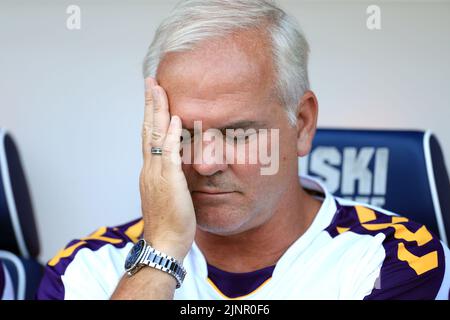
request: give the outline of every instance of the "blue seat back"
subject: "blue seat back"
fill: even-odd
[[[26,258],[35,257],[39,254],[40,245],[30,195],[18,149],[11,135],[5,130],[0,128],[0,249],[9,251]]]
[[[415,131],[369,130],[319,129],[315,137],[312,150],[308,157],[300,159],[300,173],[315,176],[325,184],[334,195],[375,205],[407,217],[411,219],[424,224],[446,243],[450,233],[450,183],[443,156],[438,140],[431,132]]]
[[[33,299],[40,280],[42,276],[43,268],[36,259],[39,253],[40,247],[38,235],[30,195],[18,150],[12,136],[6,132],[6,130],[0,128],[0,261],[6,270],[9,277],[14,285],[15,299]]]

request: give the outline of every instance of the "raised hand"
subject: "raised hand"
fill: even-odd
[[[180,140],[182,129],[181,119],[175,115],[170,118],[168,99],[165,90],[152,78],[146,78],[145,109],[142,137],[142,147],[144,163],[140,176],[140,187],[142,214],[144,221],[144,238],[155,248],[177,258],[181,261],[190,249],[194,239],[196,227],[194,207],[184,174],[181,167]],[[152,154],[151,147],[158,147],[162,149],[162,155]]]

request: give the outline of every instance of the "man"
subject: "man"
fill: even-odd
[[[318,109],[317,99],[309,87],[307,68],[308,44],[293,19],[269,0],[192,0],[181,2],[159,28],[145,59],[146,101],[142,139],[144,164],[140,176],[142,219],[114,228],[101,228],[89,237],[73,241],[49,262],[37,297],[43,299],[211,299],[234,298],[267,299],[447,299],[450,285],[448,273],[448,249],[423,226],[379,209],[335,198],[319,183],[308,177],[298,178],[298,158],[309,153],[316,128]],[[276,173],[264,174],[262,158],[253,163],[236,161],[239,147],[249,156],[265,148],[277,151]],[[223,138],[208,139],[200,134],[210,131],[226,133]],[[194,133],[193,140],[183,133],[182,127]],[[262,137],[267,130],[273,130],[274,135]],[[234,153],[224,155],[223,149],[231,149]],[[266,142],[255,147],[252,141]]]

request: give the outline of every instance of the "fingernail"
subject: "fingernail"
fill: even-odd
[[[147,91],[152,90],[150,89],[156,85],[156,80],[154,78],[150,77],[149,77],[145,79],[145,90]]]
[[[181,122],[180,118],[176,115],[174,115],[173,117],[172,115],[171,121],[171,125],[174,126],[179,126],[180,122]]]

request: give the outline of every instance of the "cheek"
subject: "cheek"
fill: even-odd
[[[233,164],[229,166],[229,168],[233,173],[237,180],[241,181],[247,184],[252,182],[259,178],[260,174],[260,166],[257,164]]]
[[[195,177],[196,177],[194,168],[193,168],[191,164],[182,164],[182,170],[185,176],[188,186],[188,187],[190,190],[192,185],[193,186],[195,182]]]
[[[281,130],[280,133],[279,143],[280,147],[280,163],[282,163],[286,166],[291,162],[296,164],[298,160],[297,151],[297,133],[296,129],[288,128],[289,129]]]
[[[240,165],[237,164],[229,166],[229,170],[232,171],[232,175],[241,186],[248,197],[253,198],[254,196],[261,199],[267,196],[266,193],[273,188],[277,188],[277,184],[279,183],[277,175],[261,175],[261,168],[265,167],[258,164],[242,164]]]
[[[233,170],[233,174],[240,183],[244,193],[243,203],[242,207],[250,208],[254,211],[255,210],[263,212],[269,208],[272,208],[279,198],[281,193],[284,191],[279,188],[286,182],[282,182],[287,179],[281,172],[276,175],[261,175],[261,165],[236,165],[229,168]]]

